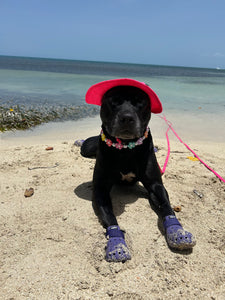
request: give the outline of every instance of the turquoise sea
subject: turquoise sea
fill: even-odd
[[[190,126],[190,130],[197,130],[196,125],[205,128],[204,134],[209,130],[209,137],[214,133],[217,135],[222,133],[223,137],[218,140],[225,141],[225,70],[217,69],[212,69],[162,66],[119,63],[96,62],[84,61],[17,57],[0,56],[0,105],[23,105],[27,107],[34,107],[41,110],[81,106],[86,107],[85,100],[85,94],[88,88],[92,85],[103,80],[126,77],[135,79],[146,82],[158,95],[163,105],[163,111],[178,128]],[[62,116],[62,119],[72,120],[73,116]],[[193,122],[196,124],[193,129]],[[90,110],[93,108],[89,104]]]

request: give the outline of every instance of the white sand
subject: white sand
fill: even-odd
[[[80,156],[79,149],[73,145],[75,139],[99,133],[99,125],[94,118],[92,124],[86,120],[77,123],[68,129],[68,123],[63,125],[59,123],[58,129],[50,130],[50,125],[44,126],[32,132],[23,134],[2,134],[0,142],[0,185],[1,189],[0,214],[1,233],[0,240],[0,299],[116,299],[224,299],[225,291],[225,238],[224,223],[225,185],[199,162],[188,160],[187,156],[193,155],[171,135],[171,155],[166,173],[163,177],[164,183],[169,193],[172,205],[181,205],[182,209],[177,215],[184,227],[196,236],[197,244],[191,253],[180,253],[171,251],[167,246],[165,239],[158,226],[157,215],[150,209],[145,192],[139,187],[125,188],[115,188],[112,193],[114,207],[120,226],[126,230],[126,239],[132,254],[132,260],[125,263],[108,263],[104,260],[106,240],[102,229],[92,209],[91,196],[91,184],[94,161]],[[182,138],[197,152],[199,156],[221,175],[225,178],[225,143],[191,139],[182,132]],[[160,148],[157,157],[160,165],[163,165],[167,149],[163,125],[160,131],[154,123],[152,130],[155,142]],[[30,187],[34,188],[34,195],[29,198],[24,198],[24,190]],[[58,162],[58,167],[27,170],[36,167],[53,167]],[[195,189],[204,195],[200,199],[193,191]],[[46,146],[54,146],[54,151],[45,151]]]

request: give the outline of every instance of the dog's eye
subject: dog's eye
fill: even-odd
[[[123,99],[119,98],[115,98],[111,100],[111,104],[113,108],[115,108],[119,106],[123,103]]]
[[[134,98],[133,100],[132,98],[131,104],[139,109],[145,108],[147,105],[146,101],[142,101],[142,99],[138,98]]]

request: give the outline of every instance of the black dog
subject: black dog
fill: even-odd
[[[102,122],[102,131],[100,136],[92,137],[86,140],[81,147],[81,154],[85,157],[89,157],[96,156],[96,163],[93,178],[93,204],[96,211],[103,226],[107,229],[106,234],[108,241],[106,249],[106,261],[125,261],[130,258],[130,254],[124,239],[124,234],[120,229],[113,211],[110,196],[110,191],[113,185],[118,182],[125,182],[134,183],[140,180],[148,192],[150,204],[157,212],[159,216],[163,221],[167,242],[170,247],[178,249],[183,249],[192,248],[195,244],[195,240],[191,233],[184,230],[179,222],[176,218],[170,204],[168,194],[162,182],[161,173],[155,155],[154,148],[150,131],[147,127],[151,116],[151,106],[152,102],[148,94],[141,89],[134,86],[115,86],[104,93],[101,102],[101,109],[100,114]]]

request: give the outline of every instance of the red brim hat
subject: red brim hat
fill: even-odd
[[[149,97],[151,104],[151,112],[154,113],[161,113],[162,111],[162,105],[156,93],[146,84],[142,82],[140,82],[136,80],[125,78],[121,78],[123,79],[115,79],[111,80],[103,81],[91,86],[87,91],[85,99],[88,104],[92,104],[101,106],[102,100],[103,97],[106,92],[112,88],[118,86],[131,86],[136,87],[140,89],[146,93]]]

